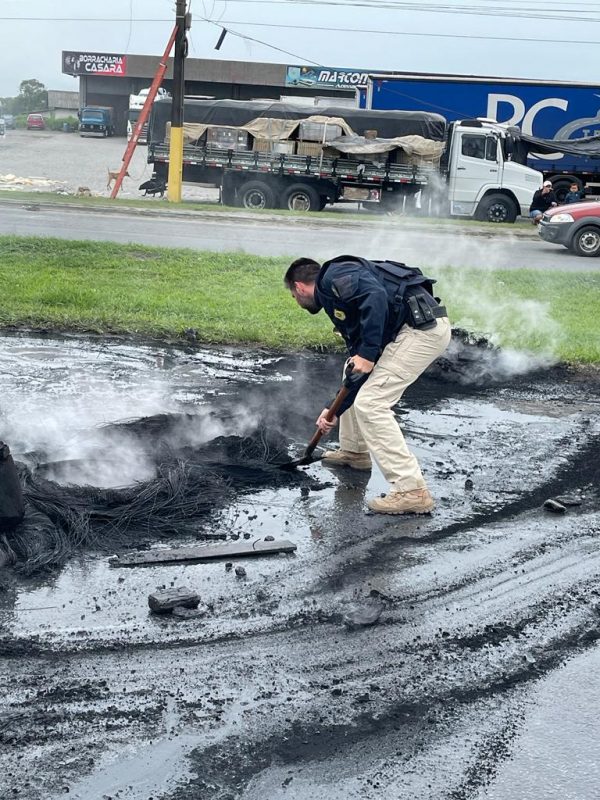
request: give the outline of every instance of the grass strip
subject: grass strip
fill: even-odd
[[[347,223],[350,218],[357,219],[362,223],[381,224],[382,216],[374,205],[372,210],[342,210],[339,205],[335,207],[328,206],[321,212],[300,212],[283,209],[257,209],[250,211],[246,208],[226,206],[208,201],[184,200],[180,203],[172,203],[165,199],[134,197],[118,197],[113,200],[108,196],[78,197],[74,195],[9,189],[0,189],[0,200],[36,204],[67,205],[80,208],[108,207],[124,210],[128,209],[160,211],[166,213],[194,211],[224,213],[241,213],[268,216],[272,215],[308,219],[312,222],[324,223],[339,222]],[[509,234],[517,230],[531,231],[530,219],[519,220],[513,225],[501,225],[462,218],[431,217],[407,214],[398,214],[392,217],[386,216],[386,225],[392,224],[402,227],[416,224],[437,227],[467,227],[480,228],[498,235],[502,233]]]
[[[324,315],[312,316],[300,311],[282,285],[282,277],[290,259],[258,257],[241,253],[221,253],[29,237],[0,236],[0,326],[24,326],[62,331],[93,331],[101,333],[132,333],[162,337],[181,336],[187,328],[196,330],[199,341],[218,343],[249,343],[284,349],[337,346],[340,342],[332,333],[332,325]],[[487,336],[501,346],[555,355],[565,362],[600,363],[600,273],[565,273],[549,270],[488,270],[444,268],[435,270],[439,292],[447,305],[453,323]]]

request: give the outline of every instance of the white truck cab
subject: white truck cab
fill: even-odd
[[[519,214],[526,214],[535,191],[542,186],[543,174],[511,159],[510,133],[507,126],[485,119],[451,122],[449,129],[447,171],[450,213],[456,216],[469,217],[496,222],[513,222]]]

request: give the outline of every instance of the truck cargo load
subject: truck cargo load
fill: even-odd
[[[320,109],[317,116],[314,108],[268,101],[186,101],[184,105],[183,181],[218,187],[222,203],[256,209],[281,207],[293,210],[320,211],[329,203],[357,202],[365,206],[379,206],[391,213],[414,206],[414,197],[421,192],[436,212],[497,222],[514,222],[519,214],[526,213],[534,193],[543,180],[540,173],[518,162],[516,132],[488,120],[466,120],[448,123],[441,115],[423,111],[372,111],[331,106]],[[168,178],[171,105],[159,100],[154,105],[150,122],[148,162],[154,164],[154,178],[164,186]]]
[[[418,135],[428,139],[441,141],[445,138],[446,126],[444,117],[439,114],[420,111],[400,111],[390,112],[367,111],[355,108],[331,106],[319,107],[318,114],[327,117],[342,117],[356,134],[363,135],[366,130],[376,129],[380,138],[391,138],[395,136]],[[271,101],[199,100],[186,100],[184,107],[184,123],[203,123],[209,125],[239,127],[261,117],[276,119],[301,120],[313,116],[315,112],[314,106],[302,106]],[[151,124],[151,141],[164,141],[167,123],[170,119],[171,109],[171,101],[157,100],[153,106]]]

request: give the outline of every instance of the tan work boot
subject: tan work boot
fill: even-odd
[[[361,470],[371,470],[372,466],[371,458],[368,452],[355,452],[340,449],[333,451],[326,451],[323,456],[323,462],[329,466],[347,466],[354,469]]]
[[[417,514],[423,514],[430,513],[433,509],[435,505],[432,497],[427,488],[423,488],[414,490],[402,492],[403,491],[393,490],[384,497],[374,498],[368,502],[368,507],[375,512],[396,515],[412,513]]]

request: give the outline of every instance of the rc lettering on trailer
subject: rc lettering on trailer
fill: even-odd
[[[524,101],[518,96],[501,93],[492,93],[488,95],[487,117],[511,126],[519,126],[524,134],[531,135],[541,135],[537,130],[536,120],[539,114],[551,108],[569,114],[569,101],[563,98],[551,97],[539,100],[527,109]],[[598,94],[598,111],[593,117],[587,116],[570,120],[557,129],[552,136],[547,138],[560,139],[577,138],[593,136],[600,133],[600,124],[600,94]],[[545,155],[544,158],[555,160],[563,155]],[[538,125],[546,127],[542,119]],[[506,109],[508,105],[512,110]],[[506,117],[507,112],[511,115]]]
[[[576,139],[600,134],[600,87],[592,86],[551,84],[480,79],[467,80],[418,78],[414,77],[391,79],[374,76],[364,103],[374,110],[406,109],[441,113],[448,121],[477,117],[485,117],[510,126],[518,126],[524,134],[546,139]],[[548,172],[597,173],[598,163],[592,160],[558,153],[530,155],[529,166]]]

